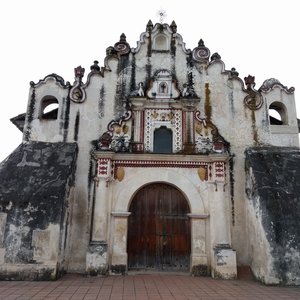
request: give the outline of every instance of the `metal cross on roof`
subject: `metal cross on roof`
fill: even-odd
[[[163,24],[164,20],[164,19],[167,15],[165,10],[161,9],[157,12],[158,17],[159,15],[160,23]]]

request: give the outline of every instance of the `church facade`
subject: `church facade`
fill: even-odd
[[[211,53],[201,39],[193,50],[187,49],[175,23],[154,25],[149,21],[135,48],[131,48],[123,33],[117,43],[107,48],[103,68],[95,61],[84,81],[85,69],[80,66],[75,69],[75,80],[72,85],[56,74],[51,74],[36,83],[31,81],[27,112],[11,120],[23,133],[23,142],[0,166],[1,185],[0,212],[0,279],[55,279],[67,271],[91,275],[124,274],[130,271],[165,271],[188,272],[194,275],[230,279],[237,278],[239,266],[249,266],[256,278],[267,284],[299,284],[300,234],[296,225],[300,210],[297,177],[300,173],[299,164],[299,131],[293,88],[288,88],[273,78],[266,80],[259,89],[255,89],[255,77],[250,75],[242,80],[234,67],[227,71],[219,53]],[[272,117],[274,111],[278,117]]]

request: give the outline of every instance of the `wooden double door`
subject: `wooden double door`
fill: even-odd
[[[182,271],[189,270],[190,264],[191,235],[190,224],[190,220],[187,214],[190,212],[188,203],[181,192],[173,186],[162,183],[154,183],[146,186],[139,190],[131,203],[129,211],[131,212],[128,221],[128,242],[127,246],[128,260],[128,268],[136,270],[153,270]]]

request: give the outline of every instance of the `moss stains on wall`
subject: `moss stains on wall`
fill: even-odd
[[[33,88],[29,104],[27,115],[27,126],[26,131],[24,136],[25,140],[25,141],[29,141],[31,133],[31,123],[33,120],[33,113],[34,115],[36,101],[35,96],[35,89]]]
[[[205,105],[204,110],[205,108],[205,113],[207,120],[207,121],[211,121],[212,107],[211,108],[210,97],[210,92],[211,94],[209,87],[209,83],[205,83]]]

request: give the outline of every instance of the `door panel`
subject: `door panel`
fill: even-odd
[[[187,215],[189,211],[188,203],[180,191],[174,187],[163,183],[155,183],[142,188],[133,199],[129,210],[131,214],[128,221],[128,269],[146,269],[169,270],[189,270],[190,248],[191,243],[190,236],[190,221]]]

